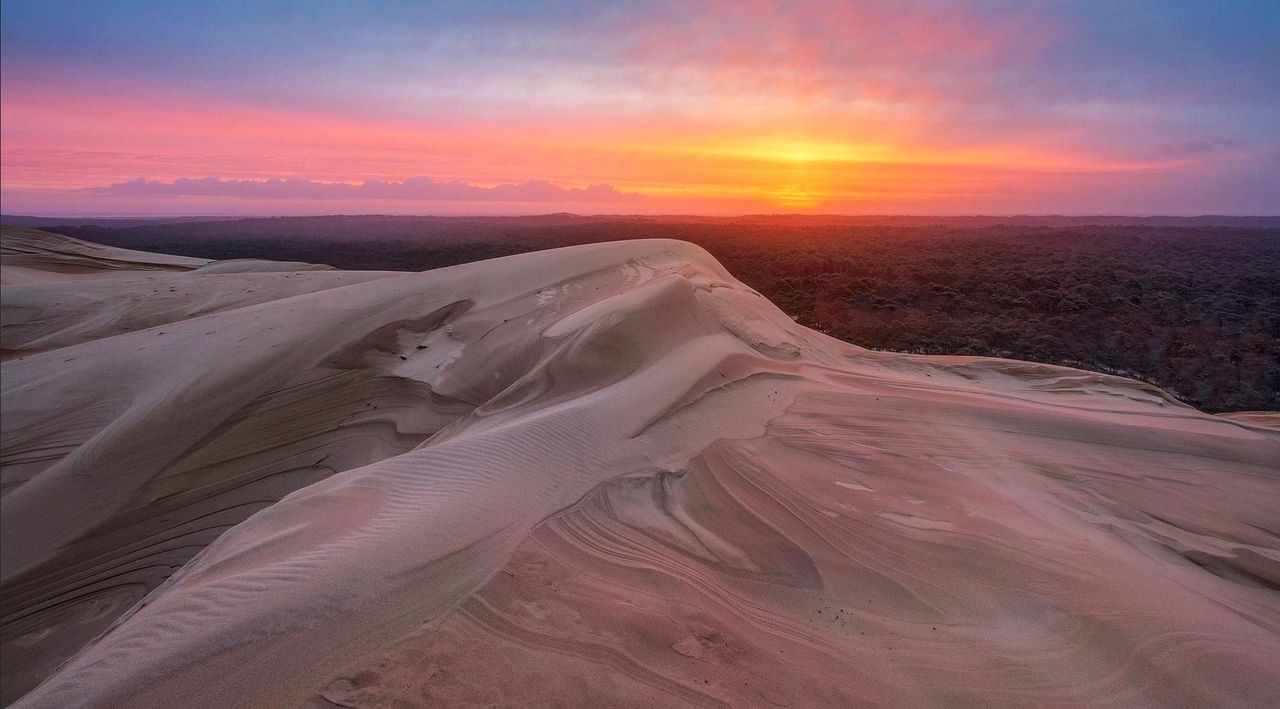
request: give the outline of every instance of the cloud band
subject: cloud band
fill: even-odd
[[[86,188],[87,192],[125,196],[201,196],[281,199],[373,199],[426,201],[577,202],[606,203],[630,201],[641,198],[640,194],[623,192],[610,185],[598,184],[582,187],[565,187],[544,181],[530,181],[483,187],[460,181],[440,181],[425,177],[412,177],[400,182],[377,180],[368,180],[362,183],[320,182],[297,177],[256,180],[223,179],[211,176],[203,178],[181,178],[168,182],[141,178],[100,187]]]

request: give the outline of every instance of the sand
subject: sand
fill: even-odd
[[[4,702],[24,706],[1280,706],[1280,433],[1254,418],[1207,416],[1140,382],[1064,368],[996,359],[910,356],[867,351],[800,327],[694,245],[666,240],[619,242],[532,253],[422,273],[361,273],[144,255],[6,230],[3,269],[2,625]]]

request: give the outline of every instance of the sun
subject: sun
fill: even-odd
[[[810,209],[820,205],[823,195],[816,194],[809,189],[798,185],[789,185],[778,190],[774,191],[771,195],[772,200],[782,207],[792,210]]]

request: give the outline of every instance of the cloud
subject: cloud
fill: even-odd
[[[175,196],[197,196],[284,199],[358,199],[475,202],[581,202],[600,203],[629,201],[642,198],[641,194],[622,192],[608,184],[597,184],[581,188],[567,188],[544,181],[530,181],[483,187],[460,181],[439,181],[424,177],[411,177],[401,182],[370,180],[357,184],[334,182],[319,182],[297,177],[250,180],[224,179],[210,176],[203,178],[181,178],[168,182],[141,178],[100,187],[85,188],[89,192],[132,197]]]
[[[1238,141],[1227,139],[1194,139],[1181,142],[1162,145],[1162,149],[1164,153],[1177,156],[1186,156],[1199,155],[1214,152],[1226,148],[1235,147],[1239,145]]]

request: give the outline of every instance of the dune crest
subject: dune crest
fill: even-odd
[[[4,697],[17,706],[449,706],[470,705],[853,706],[1277,705],[1280,697],[1280,433],[1250,421],[1205,415],[1138,381],[1025,362],[873,353],[803,328],[729,274],[704,250],[680,241],[640,240],[544,251],[421,273],[359,273],[103,252],[27,234],[15,252],[5,249],[2,496]]]

